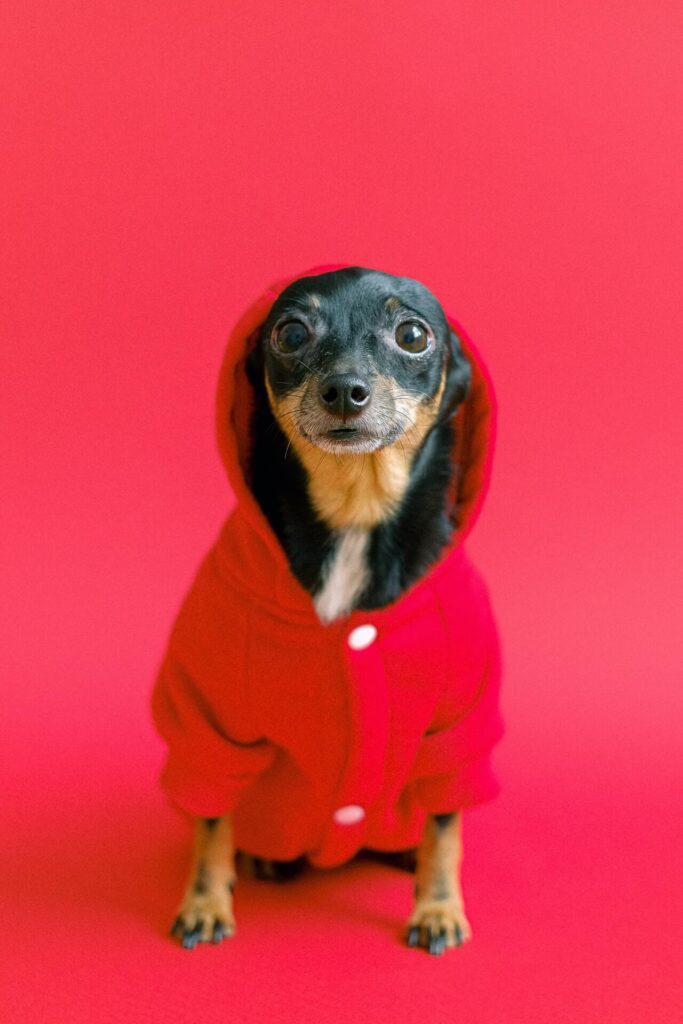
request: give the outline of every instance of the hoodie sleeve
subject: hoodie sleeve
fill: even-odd
[[[244,791],[272,762],[276,748],[255,730],[251,721],[246,673],[248,646],[248,615],[242,605],[232,599],[217,571],[211,552],[204,561],[177,617],[152,695],[152,711],[154,722],[168,749],[161,777],[162,786],[171,800],[184,811],[196,816],[217,817],[234,809]]]
[[[497,636],[493,635],[491,648],[474,697],[467,709],[455,719],[424,736],[418,751],[412,774],[418,800],[429,813],[448,813],[492,799],[501,789],[491,765],[492,749],[504,734],[504,725],[499,708],[501,666],[500,649]]]

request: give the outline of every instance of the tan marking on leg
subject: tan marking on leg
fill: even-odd
[[[389,516],[399,504],[408,485],[413,457],[436,419],[445,385],[446,374],[444,369],[437,394],[426,403],[406,396],[396,400],[396,411],[408,424],[402,435],[392,444],[371,453],[337,453],[325,452],[301,436],[296,425],[296,415],[306,389],[305,383],[279,399],[275,396],[266,377],[266,387],[272,411],[307,473],[309,497],[318,515],[332,529],[355,527],[372,528]],[[391,389],[397,386],[389,381],[386,386]]]
[[[447,824],[439,827],[432,815],[428,816],[422,843],[418,851],[415,906],[408,923],[409,934],[415,935],[415,943],[426,947],[441,942],[448,948],[459,945],[471,938],[471,928],[465,913],[460,876],[462,857],[462,815],[459,811]]]
[[[188,885],[179,909],[173,931],[180,931],[181,939],[194,931],[198,934],[197,941],[216,941],[235,933],[235,924],[232,905],[232,890],[235,880],[235,861],[231,815],[225,815],[212,824],[207,824],[206,819],[197,819],[195,826],[194,857]]]

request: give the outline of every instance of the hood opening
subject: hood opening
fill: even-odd
[[[327,265],[309,270],[280,281],[266,290],[245,312],[231,332],[221,368],[217,399],[217,430],[219,450],[239,509],[279,558],[285,555],[249,487],[250,420],[254,401],[253,389],[246,372],[246,358],[258,341],[261,328],[279,294],[297,278],[325,273],[342,268],[347,265]],[[477,350],[458,322],[446,313],[447,320],[459,339],[473,372],[468,396],[454,417],[455,441],[452,454],[453,474],[448,499],[455,530],[446,552],[462,542],[476,522],[488,488],[495,440],[496,408],[492,384],[487,370]]]

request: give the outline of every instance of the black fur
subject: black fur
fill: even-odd
[[[458,510],[446,508],[446,496],[452,476],[453,414],[468,392],[471,370],[437,300],[419,283],[358,267],[298,280],[278,298],[261,333],[261,341],[248,358],[248,375],[255,392],[255,409],[252,422],[251,488],[286,553],[295,577],[312,594],[321,586],[323,565],[334,546],[335,535],[317,515],[307,494],[305,471],[270,410],[264,383],[266,373],[274,393],[281,397],[313,373],[318,377],[339,365],[365,368],[369,363],[396,386],[429,397],[436,394],[445,366],[446,382],[437,418],[413,461],[409,485],[398,509],[371,531],[368,559],[371,581],[356,603],[357,608],[370,609],[385,607],[419,579],[438,558],[450,538]],[[394,323],[412,314],[430,326],[435,342],[426,358],[414,359],[381,340]],[[274,327],[284,319],[301,316],[313,325],[317,340],[300,354],[281,356],[270,342]],[[390,295],[399,299],[401,310],[395,314],[386,313],[385,304]],[[308,297],[312,292],[319,300],[319,310],[313,308]]]

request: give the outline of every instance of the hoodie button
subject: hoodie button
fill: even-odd
[[[377,628],[371,624],[366,624],[354,628],[350,633],[347,640],[349,646],[354,650],[361,650],[366,648],[374,642],[377,636]]]
[[[353,825],[358,823],[364,819],[365,815],[365,811],[360,805],[347,805],[336,810],[333,814],[333,819],[336,824],[341,825]]]

